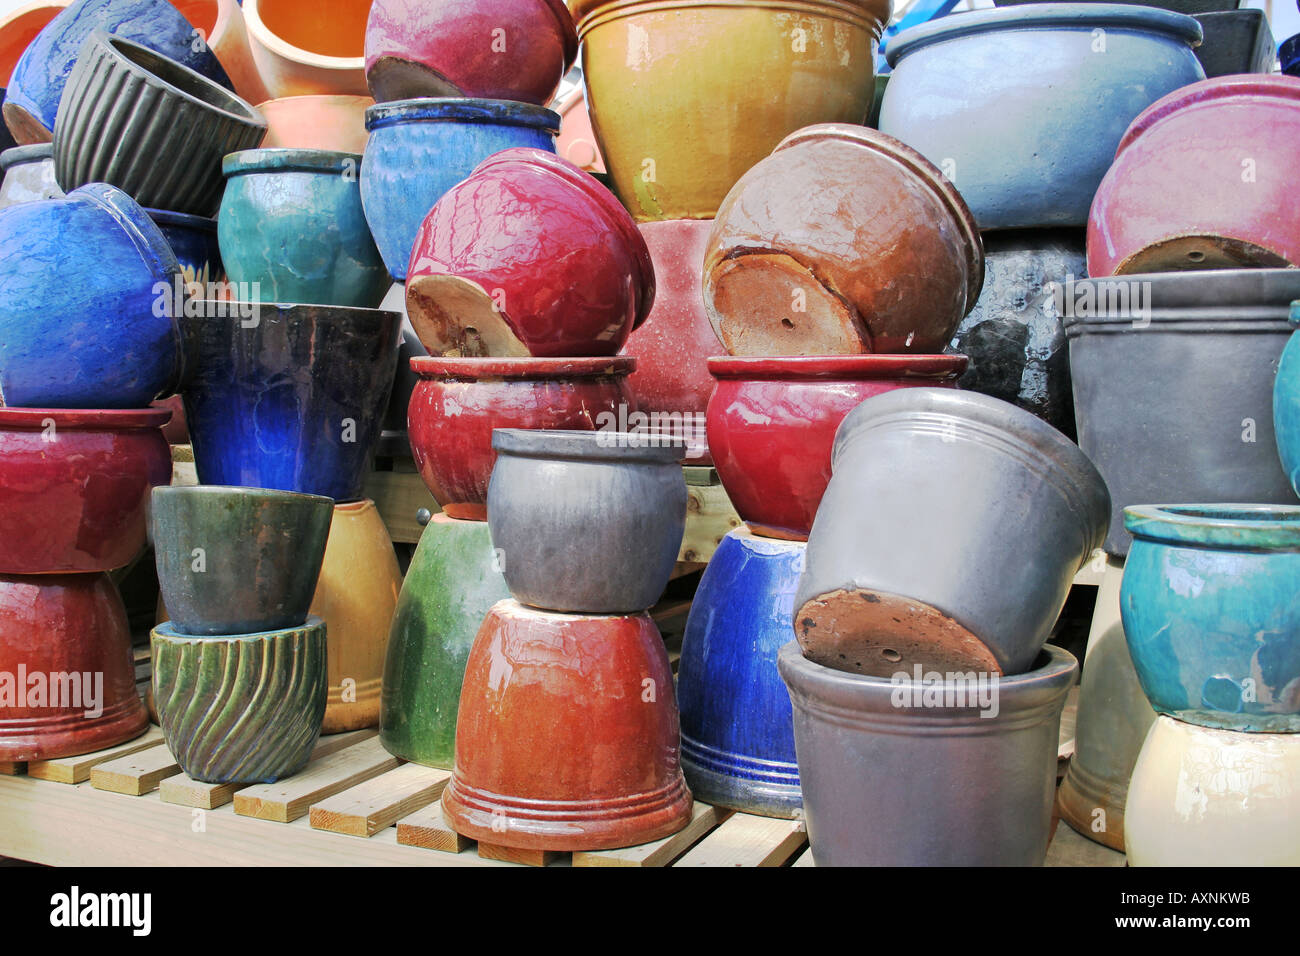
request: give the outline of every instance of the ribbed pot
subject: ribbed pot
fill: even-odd
[[[0,209],[19,203],[64,196],[55,179],[51,144],[45,143],[7,149],[0,153],[0,171],[3,175],[3,181],[0,185]]]
[[[186,283],[197,283],[206,289],[208,284],[222,281],[226,276],[221,257],[218,238],[218,224],[215,218],[178,213],[155,209],[145,209],[146,213],[159,229],[177,257]]]
[[[1278,453],[1284,470],[1296,494],[1300,496],[1300,304],[1292,303],[1289,320],[1295,332],[1289,337],[1278,366],[1273,391],[1273,421]]]
[[[336,0],[325,10],[314,0],[241,0],[253,60],[270,98],[319,94],[368,95],[364,71],[364,36],[371,0]]]

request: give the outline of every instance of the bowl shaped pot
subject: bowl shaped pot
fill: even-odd
[[[369,135],[365,123],[365,112],[374,102],[369,96],[319,94],[284,97],[260,102],[257,107],[269,124],[263,147],[323,150],[356,154],[366,152]]]
[[[63,193],[55,179],[51,144],[45,143],[6,149],[0,156],[0,170],[3,174],[3,181],[0,185],[0,209],[19,203],[61,197]]]
[[[331,4],[326,14],[313,0],[246,0],[242,5],[253,61],[270,98],[318,94],[368,95],[364,72],[364,36],[371,0],[343,0]]]
[[[222,281],[226,277],[219,248],[217,219],[155,209],[146,209],[146,213],[159,229],[177,257],[186,284],[197,283],[206,289],[208,284]]]
[[[170,0],[199,34],[230,77],[233,90],[240,96],[253,104],[267,99],[268,94],[252,56],[246,23],[242,11],[242,0]]]

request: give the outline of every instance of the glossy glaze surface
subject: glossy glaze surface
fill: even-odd
[[[262,144],[264,148],[292,148],[325,150],[352,153],[366,152],[369,135],[365,125],[365,111],[375,103],[369,96],[317,94],[277,98],[258,103],[257,108],[268,121],[267,135]]]
[[[364,73],[364,33],[371,0],[341,0],[332,4],[326,14],[315,0],[243,0],[242,4],[252,57],[268,93],[271,98],[317,94],[368,95]]]
[[[147,214],[159,229],[178,259],[186,283],[196,282],[205,285],[209,282],[218,282],[224,279],[226,274],[223,265],[219,245],[216,219],[154,209],[146,209]]]
[[[1284,470],[1296,494],[1300,496],[1300,331],[1292,333],[1279,361],[1273,389],[1273,421],[1278,454]],[[1293,328],[1300,328],[1300,308],[1293,303],[1290,312],[1290,321]]]
[[[7,85],[12,75],[13,70],[25,49],[48,23],[68,4],[68,0],[33,0],[0,17],[0,86]],[[0,130],[0,137],[6,133]]]
[[[0,185],[0,209],[22,202],[61,197],[64,193],[55,180],[51,145],[47,143],[7,149],[0,154],[0,168],[3,172],[3,181]]]

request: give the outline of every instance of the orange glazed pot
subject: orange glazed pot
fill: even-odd
[[[369,137],[365,124],[365,110],[375,103],[369,96],[318,94],[273,99],[259,103],[257,107],[269,123],[267,135],[260,147],[265,149],[278,148],[310,149],[357,154],[364,154]]]
[[[317,0],[245,0],[242,8],[247,27],[252,55],[270,98],[315,94],[369,95],[364,68],[364,41],[371,0],[332,0],[326,8]]]
[[[201,35],[228,75],[237,94],[250,103],[257,103],[267,98],[268,94],[252,55],[247,29],[241,6],[237,0],[169,0],[172,4]]]

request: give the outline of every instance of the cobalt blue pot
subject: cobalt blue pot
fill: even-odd
[[[1142,689],[1156,711],[1190,723],[1227,730],[1273,733],[1300,733],[1300,548],[1300,506],[1245,504],[1128,506],[1124,524],[1133,537],[1121,585],[1121,614],[1127,642]]]
[[[106,184],[88,184],[63,197],[16,204],[0,210],[0,404],[21,407],[80,408],[139,408],[174,390],[183,366],[173,293],[182,281],[180,265],[166,240],[144,210],[124,192]]]
[[[393,279],[404,282],[417,231],[436,201],[490,155],[512,147],[531,147],[554,152],[560,121],[559,115],[543,107],[503,100],[452,98],[422,98],[383,103],[366,109],[366,128],[370,132],[361,179],[361,196],[372,234]]]
[[[187,283],[196,282],[202,284],[221,281],[225,275],[219,248],[217,219],[156,209],[146,209],[147,214],[158,227],[175,254]]]
[[[693,795],[706,803],[774,817],[797,817],[803,806],[794,743],[791,699],[777,668],[777,651],[796,636],[792,624],[795,594],[804,562],[806,543],[756,536],[744,526],[726,534],[701,578],[688,618],[678,670],[678,701],[681,719],[682,767]]]
[[[1300,76],[1300,33],[1283,41],[1279,48],[1279,57],[1282,73],[1293,76]]]
[[[1277,449],[1285,472],[1295,493],[1300,496],[1300,300],[1290,305],[1290,324],[1296,330],[1289,338],[1279,361],[1273,389],[1273,420]]]

